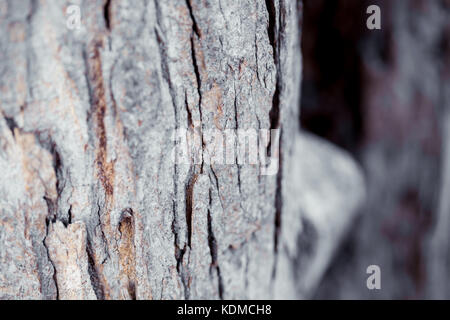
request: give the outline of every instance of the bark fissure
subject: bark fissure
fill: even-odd
[[[46,238],[48,235],[48,224],[47,222],[46,229],[46,237],[43,239],[42,244],[44,247],[46,251],[48,261],[49,261],[53,269],[53,276],[52,278],[54,282],[56,291],[56,300],[59,300],[59,291],[57,278],[56,271],[57,273],[55,265],[50,257],[49,249],[48,248],[45,242]]]
[[[192,7],[191,0],[186,0],[186,3],[189,13],[191,19],[193,24],[193,30],[197,37],[200,38],[201,34],[198,25],[194,16]]]
[[[273,51],[273,58],[276,69],[276,75],[275,90],[272,99],[272,107],[269,113],[269,117],[271,122],[271,129],[279,129],[280,132],[278,148],[282,151],[282,129],[280,126],[280,113],[281,77],[280,52],[279,41],[283,32],[280,13],[284,4],[280,3],[278,8],[275,7],[275,0],[266,0],[266,6],[269,18],[268,25],[268,32],[269,38]],[[276,274],[277,258],[282,215],[282,152],[279,152],[279,165],[276,183],[275,208],[274,227],[274,250],[275,258],[273,268],[272,277],[275,278]],[[268,148],[268,153],[271,153],[272,145],[273,142],[271,138]]]
[[[111,16],[110,18],[111,12],[111,4],[112,0],[106,0],[103,7],[103,13],[105,24],[105,26],[107,30],[111,30]]]
[[[88,272],[90,279],[91,284],[95,294],[98,300],[104,300],[105,298],[105,294],[103,284],[101,280],[100,279],[101,276],[99,270],[97,269],[94,257],[93,249],[92,244],[89,240],[89,238],[88,238],[86,247],[86,251],[88,260]]]
[[[19,127],[18,126],[16,122],[13,117],[11,117],[3,116],[5,120],[7,125],[13,136],[14,138],[15,136],[15,129]]]
[[[268,15],[268,23],[267,30],[270,43],[273,49],[273,54],[275,54],[276,46],[276,27],[277,29],[276,22],[276,15],[275,0],[265,0],[266,8]]]
[[[45,236],[43,240],[42,239],[42,244],[44,248],[47,255],[47,258],[51,265],[53,269],[53,274],[52,278],[55,286],[56,292],[56,300],[59,300],[59,290],[56,272],[56,267],[50,256],[49,248],[47,247],[46,242],[46,238],[48,237],[49,233],[49,227],[50,223],[54,223],[56,220],[56,206],[53,202],[52,200],[45,196],[44,197],[45,202],[46,200],[47,206],[47,214],[45,224]],[[42,281],[41,283],[41,288],[42,286]]]
[[[176,93],[172,81],[170,73],[166,41],[162,33],[163,28],[162,23],[161,14],[162,14],[160,6],[157,0],[155,0],[154,3],[156,16],[156,20],[157,24],[154,30],[156,36],[160,59],[161,59],[161,69],[164,80],[167,82],[172,103],[174,112],[175,122],[175,127],[177,128],[179,127],[179,123],[177,107]]]
[[[188,128],[192,128],[193,124],[192,115],[191,110],[190,110],[187,98],[187,94],[185,91],[185,106],[187,114],[187,122]]]
[[[199,110],[201,114],[202,97],[201,92],[201,79],[199,71],[199,67],[197,61],[196,53],[195,48],[195,43],[193,35],[192,35],[190,39],[191,41],[191,56],[193,64],[194,72],[196,78],[198,95],[199,97]]]
[[[92,55],[87,62],[92,73],[90,78],[93,83],[91,92],[93,113],[95,124],[95,128],[98,146],[96,152],[96,163],[98,170],[100,180],[105,191],[105,194],[108,199],[113,196],[114,188],[114,162],[107,162],[107,134],[104,120],[107,107],[105,91],[103,81],[103,77],[100,53],[99,48],[102,43],[95,41],[92,47]]]
[[[128,208],[123,210],[119,224],[118,230],[120,234],[119,247],[119,261],[121,265],[122,276],[127,278],[124,280],[127,282],[126,287],[129,295],[132,300],[136,300],[136,286],[137,282],[136,277],[136,259],[135,236],[135,229],[134,214],[132,208]]]
[[[211,259],[210,274],[212,274],[212,270],[215,269],[217,273],[218,281],[218,288],[219,298],[223,300],[223,282],[221,273],[218,261],[217,241],[212,228],[212,221],[211,212],[208,208],[207,218],[208,226],[208,243],[211,255]],[[210,201],[209,205],[210,209],[212,204],[211,202],[212,200],[211,189],[210,187],[209,193],[209,197]]]
[[[186,219],[187,229],[188,243],[188,247],[191,247],[192,233],[192,222],[193,200],[193,190],[197,177],[197,175],[193,175],[189,180],[186,189]]]

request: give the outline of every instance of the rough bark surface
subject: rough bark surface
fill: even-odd
[[[146,299],[295,298],[308,296],[323,272],[334,248],[363,196],[363,184],[358,169],[348,156],[324,143],[300,135],[298,126],[301,65],[300,48],[301,2],[278,0],[211,1],[183,0],[159,1],[80,1],[82,20],[81,29],[71,30],[66,27],[68,1],[18,0],[0,2],[0,162],[0,299]],[[188,128],[199,133],[201,140],[192,146],[203,156],[210,151],[210,143],[203,133],[209,129],[281,129],[279,170],[276,175],[262,176],[258,165],[214,165],[202,160],[192,165],[175,165],[171,159],[174,142],[172,134],[176,128]],[[340,207],[314,206],[314,199],[324,196]],[[316,179],[335,175],[314,194]],[[337,159],[333,166],[315,157],[317,153]],[[351,194],[343,194],[342,185],[356,191]],[[318,168],[315,177],[306,167]],[[333,229],[328,219],[340,221]]]

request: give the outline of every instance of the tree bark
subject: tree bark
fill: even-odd
[[[163,1],[80,1],[81,26],[73,31],[67,27],[69,1],[1,1],[0,12],[0,170],[3,174],[0,187],[0,299],[179,299],[290,298],[307,297],[314,288],[363,195],[363,184],[358,169],[347,155],[313,138],[299,134],[300,32],[301,2],[280,0],[212,1],[183,0]],[[233,164],[215,165],[202,160],[211,146],[204,133],[211,128],[220,130],[251,129],[280,129],[279,170],[273,175],[260,175],[261,165]],[[175,144],[172,133],[181,127],[199,133],[201,142],[192,144],[202,159],[191,165],[176,165],[170,156]],[[272,139],[264,145],[268,150],[278,142]],[[323,197],[329,197],[328,205],[318,205]],[[336,158],[335,166],[322,159]],[[355,192],[343,195],[342,186]]]
[[[367,177],[367,200],[363,208],[364,214],[349,234],[348,240],[325,278],[317,297],[337,299],[416,299],[431,298],[446,299],[450,297],[448,290],[448,238],[450,206],[448,201],[450,176],[448,170],[449,156],[450,38],[450,2],[445,0],[422,1],[354,0],[332,2],[308,0],[305,4],[305,19],[315,17],[305,24],[309,47],[304,46],[305,64],[322,66],[322,75],[305,73],[305,81],[324,78],[336,81],[308,84],[319,93],[317,98],[303,101],[321,101],[316,114],[331,114],[333,125],[328,125],[334,141],[351,149],[357,154]],[[382,30],[369,30],[360,24],[365,20],[348,22],[350,17],[361,15],[369,5],[379,5],[381,9]],[[367,290],[364,282],[368,276],[364,271],[371,264],[379,265],[382,273],[382,290]],[[314,51],[325,49],[337,40],[342,44],[336,51],[335,59],[328,62],[315,60]],[[322,21],[323,34],[331,34],[333,39],[319,38],[314,21]],[[327,66],[335,65],[340,57],[345,57],[345,62],[332,69],[332,77]],[[334,19],[325,20],[330,11],[334,13]],[[351,114],[357,118],[349,121]]]

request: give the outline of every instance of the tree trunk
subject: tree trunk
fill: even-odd
[[[0,170],[3,174],[0,184],[0,299],[149,299],[290,298],[307,297],[313,290],[363,195],[361,175],[347,155],[314,138],[299,134],[300,34],[301,2],[280,0],[212,1],[183,0],[163,1],[73,1],[1,1],[0,6]],[[264,164],[239,163],[236,156],[231,165],[206,160],[216,147],[206,133],[211,129],[222,131],[278,129],[268,140],[258,135],[258,141],[278,170],[264,174]],[[190,164],[175,162],[172,152],[178,143],[173,134],[179,129],[187,129],[193,138],[190,145],[199,158]],[[81,23],[79,28],[70,21],[74,2],[81,8]]]
[[[325,1],[305,0],[305,17],[304,32],[310,36],[304,46],[305,65],[322,67],[305,71],[304,84],[318,92],[318,97],[306,98],[302,101],[321,101],[319,106],[305,105],[318,114],[328,114],[331,121],[321,121],[328,123],[326,136],[356,153],[366,173],[368,194],[363,210],[364,214],[355,226],[326,276],[316,297],[338,299],[366,299],[449,298],[448,284],[450,191],[449,152],[450,68],[450,2],[446,0],[421,1],[399,0],[359,0]],[[369,30],[364,26],[365,20],[349,19],[364,12],[369,5],[379,5],[381,9],[382,30]],[[373,263],[381,268],[382,290],[368,290],[364,284],[368,276],[364,270]],[[337,42],[334,59],[315,57],[314,52],[324,52]],[[321,32],[331,37],[319,37],[316,21],[320,21]],[[309,125],[316,116],[303,112],[303,120],[310,117]],[[323,78],[335,80],[312,83],[308,82]],[[334,19],[327,19],[332,12]]]

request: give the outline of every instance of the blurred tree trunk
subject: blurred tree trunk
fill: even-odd
[[[335,79],[332,83],[321,86],[317,90],[320,102],[334,101],[331,119],[336,115],[337,122],[329,125],[331,130],[324,135],[357,154],[367,175],[368,193],[362,216],[349,235],[348,240],[331,267],[318,296],[322,298],[382,298],[386,299],[423,298],[448,298],[449,210],[449,135],[448,131],[450,83],[450,2],[445,0],[421,1],[397,0],[359,1],[338,1],[333,3],[305,0],[305,20],[316,12],[316,20],[328,15],[333,17],[328,25],[322,24],[322,34],[333,34],[327,43],[340,43],[335,47],[336,57],[348,57],[342,65],[328,70],[322,77]],[[381,6],[382,29],[371,31],[364,27],[365,20],[351,21],[349,17],[364,15],[367,7],[374,4]],[[371,264],[380,265],[382,277],[382,290],[369,291],[363,283],[368,276],[364,271]],[[304,33],[314,34],[314,25],[309,28],[306,20]],[[313,119],[315,115],[303,108],[301,115]],[[309,48],[305,54],[305,64],[311,64],[307,57],[314,59]],[[309,75],[306,71],[304,84],[320,75]],[[328,65],[333,65],[337,60],[331,60]],[[317,109],[316,114],[327,113]],[[312,35],[310,42],[317,38]]]
[[[81,10],[81,26],[74,29],[68,27],[70,1],[2,1],[0,5],[0,171],[3,175],[0,184],[0,298],[103,299],[295,298],[305,296],[319,279],[337,239],[352,216],[362,188],[359,175],[348,157],[322,143],[317,144],[321,158],[338,153],[337,162],[349,170],[345,183],[356,191],[351,202],[339,195],[340,187],[330,203],[343,206],[338,228],[320,227],[320,222],[303,218],[297,194],[291,192],[302,189],[292,173],[301,154],[308,154],[309,143],[301,143],[298,131],[300,74],[299,19],[302,10],[300,1],[206,1],[188,0],[160,1],[83,1],[78,3]],[[178,127],[199,131],[203,141],[194,147],[203,155],[210,145],[202,133],[208,129],[281,129],[279,169],[275,175],[261,176],[259,165],[214,165],[202,161],[191,166],[175,165],[171,158],[174,142],[171,135]],[[314,274],[303,276],[298,263],[305,264],[304,254],[312,258]],[[315,246],[309,251],[303,246],[309,243]],[[343,183],[336,172],[335,183]],[[324,163],[331,171],[337,168]],[[329,208],[320,207],[329,215]]]

